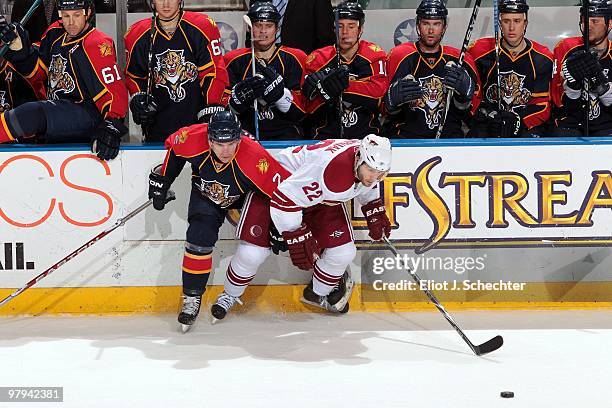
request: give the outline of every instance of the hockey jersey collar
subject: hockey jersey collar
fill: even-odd
[[[77,36],[69,39],[68,34],[67,32],[64,33],[62,41],[62,46],[70,45],[78,43],[91,33],[95,28],[92,24],[88,28],[83,31]]]

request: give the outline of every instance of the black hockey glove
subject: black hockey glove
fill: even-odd
[[[17,36],[15,24],[9,23],[6,19],[3,14],[0,13],[0,41],[5,44],[9,44],[18,37]]]
[[[349,85],[349,67],[343,64],[339,67],[334,69],[328,67],[324,69],[311,74],[305,77],[304,83],[302,89],[303,93],[311,100],[315,98],[319,93],[326,101],[330,101],[338,97]]]
[[[148,198],[152,199],[154,208],[159,211],[163,210],[166,204],[176,198],[174,194],[170,190],[171,182],[168,177],[163,176],[160,174],[162,165],[160,164],[152,169],[149,176],[149,183]]]
[[[261,97],[267,85],[266,81],[261,74],[257,74],[253,77],[250,77],[238,83],[232,88],[231,95],[229,102],[231,108],[239,114],[242,113],[252,106],[254,100]]]
[[[455,99],[460,103],[465,103],[472,100],[475,88],[472,80],[466,69],[459,65],[453,61],[449,61],[445,67],[445,75],[443,81],[443,85],[448,88],[453,90]]]
[[[29,34],[21,24],[18,22],[9,24],[0,29],[0,41],[1,41],[9,46],[9,48],[4,55],[4,58],[11,62],[18,62],[28,57],[32,51],[32,46],[29,38]]]
[[[492,119],[489,125],[489,130],[492,136],[506,138],[519,137],[521,133],[521,119],[519,115],[513,111],[501,111],[499,112],[491,112],[490,115]]]
[[[197,122],[200,123],[208,123],[213,114],[219,112],[224,111],[225,109],[222,105],[214,104],[209,106],[208,106],[201,110],[197,113]]]
[[[153,95],[150,95],[145,92],[138,92],[132,96],[130,103],[130,108],[135,123],[145,127],[152,125],[158,112],[158,108],[155,102]]]
[[[393,113],[397,112],[399,107],[407,103],[417,100],[422,97],[424,91],[419,82],[411,75],[399,79],[392,83],[385,95],[385,104],[388,112]]]
[[[270,246],[272,251],[275,255],[279,255],[280,252],[286,252],[288,249],[283,237],[278,231],[274,224],[272,222],[270,225],[269,237],[270,239]]]
[[[103,121],[94,132],[94,134],[91,148],[92,152],[96,154],[100,160],[113,160],[118,154],[122,136],[128,133],[128,129],[124,124],[122,119],[114,119],[110,118]]]
[[[601,67],[598,62],[596,56],[582,49],[572,53],[563,61],[561,71],[563,78],[566,80],[569,87],[576,90],[581,89],[584,79],[595,75],[597,71],[601,71]]]
[[[605,94],[609,90],[610,84],[608,79],[604,73],[598,61],[597,62],[597,69],[591,75],[589,79],[589,91],[593,93],[599,97]]]
[[[271,67],[258,63],[257,66],[257,72],[263,75],[266,80],[267,85],[263,92],[262,96],[264,101],[269,105],[273,104],[281,98],[284,94],[284,82],[283,77],[279,74]]]

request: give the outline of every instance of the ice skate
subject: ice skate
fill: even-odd
[[[349,307],[349,302],[354,286],[354,282],[351,278],[348,269],[342,276],[336,287],[326,296],[319,295],[314,292],[312,280],[303,292],[302,302],[314,306],[321,308],[333,313],[340,314],[348,313]]]
[[[227,294],[224,290],[219,296],[216,302],[211,306],[212,322],[213,324],[220,320],[224,318],[229,310],[233,307],[236,302],[241,305],[243,304],[239,297],[235,297]]]
[[[183,294],[182,299],[182,307],[178,317],[178,321],[181,325],[181,329],[183,333],[185,333],[190,330],[194,323],[199,313],[201,302],[202,295],[191,296]]]

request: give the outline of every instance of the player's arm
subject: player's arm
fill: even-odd
[[[126,60],[125,73],[126,83],[130,96],[140,92],[147,92],[147,85],[150,68],[148,58],[148,51],[150,40],[151,42],[149,29],[145,28],[144,23],[139,22],[132,26],[125,35],[124,39],[126,50]],[[156,30],[155,35],[158,35]]]
[[[271,198],[275,190],[281,182],[289,177],[290,173],[284,168],[280,164],[266,149],[257,142],[248,137],[243,136],[240,148],[234,160],[243,175],[247,178],[249,186],[249,190],[257,192],[262,195]]]
[[[361,78],[349,81],[349,87],[343,92],[343,100],[359,106],[363,106],[373,111],[377,111],[379,107],[381,99],[385,93],[388,87],[388,80],[386,72],[386,53],[381,50],[377,52],[373,52],[367,56],[370,60],[368,76]]]
[[[528,129],[544,124],[549,120],[551,112],[551,80],[553,72],[553,66],[552,53],[549,51],[547,56],[542,55],[536,61],[536,80],[531,95],[531,97],[526,107],[518,112],[522,120],[523,126]]]
[[[204,101],[204,109],[198,113],[198,119],[202,122],[207,122],[211,115],[215,112],[223,109],[227,105],[228,95],[226,89],[229,85],[229,79],[222,53],[220,32],[215,22],[209,17],[201,15],[192,15],[193,18],[185,19],[185,23],[193,26],[199,35],[199,39],[194,39],[196,64],[198,70],[197,74]]]
[[[424,92],[419,81],[415,79],[412,75],[401,76],[398,70],[399,66],[407,57],[416,52],[416,48],[408,44],[407,46],[393,48],[387,57],[386,66],[388,77],[388,86],[383,98],[383,102],[381,111],[384,116],[388,116],[392,118],[397,118],[397,115],[401,112],[402,106],[421,98]]]
[[[274,100],[274,106],[286,120],[296,123],[300,121],[305,117],[306,111],[305,101],[302,96],[301,87],[304,81],[306,55],[303,51],[296,49],[287,50],[287,57],[284,62],[285,68],[283,79],[283,94],[277,93],[278,99]]]
[[[361,204],[361,210],[366,220],[369,231],[369,235],[372,240],[377,241],[381,240],[383,236],[389,238],[391,231],[391,224],[386,212],[386,208],[383,201],[380,197],[378,185],[374,188],[364,191],[355,198],[358,203]]]
[[[91,35],[83,44],[87,60],[78,60],[81,70],[78,77],[83,79],[86,92],[91,98],[100,113],[104,119],[122,119],[127,115],[128,97],[126,86],[117,63],[115,46],[112,40],[105,36],[95,36]]]

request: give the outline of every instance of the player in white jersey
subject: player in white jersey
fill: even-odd
[[[270,252],[268,235],[271,230],[271,219],[282,236],[294,265],[303,270],[314,270],[312,282],[305,288],[302,301],[336,313],[347,313],[353,282],[346,268],[357,254],[350,219],[344,204],[353,198],[357,200],[367,221],[370,237],[376,241],[389,236],[391,226],[378,190],[378,185],[391,168],[391,145],[387,138],[369,134],[362,140],[329,139],[313,145],[285,149],[278,154],[277,161],[292,174],[278,185],[269,203],[254,196],[245,203],[238,233],[245,231],[260,238],[261,244],[242,242],[228,269],[224,291],[211,311],[215,319],[223,318],[235,301],[227,302],[240,296],[253,278],[257,269]],[[269,214],[263,213],[269,205]]]
[[[335,312],[345,313],[348,309],[348,302],[354,285],[346,268],[356,255],[351,225],[344,203],[354,198],[359,203],[366,218],[372,240],[379,240],[390,234],[391,226],[378,190],[378,185],[390,169],[391,161],[391,146],[388,139],[369,134],[363,141],[353,140],[327,140],[321,143],[292,150],[283,150],[278,157],[279,163],[293,174],[279,184],[270,201],[272,221],[284,239],[294,265],[305,270],[314,269],[312,282],[305,288],[302,301]]]

